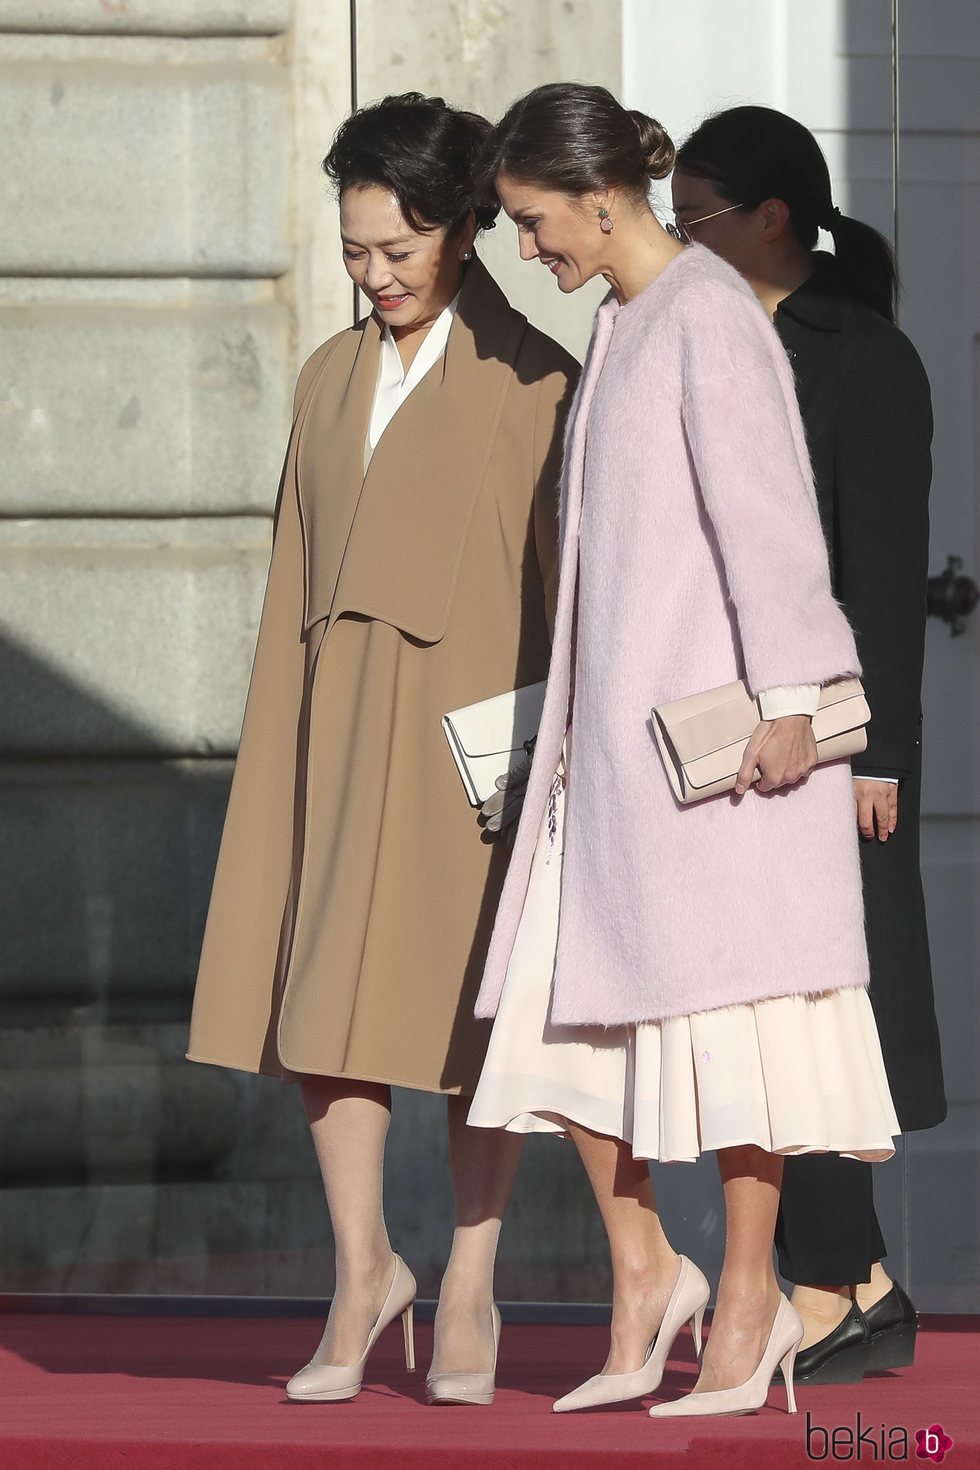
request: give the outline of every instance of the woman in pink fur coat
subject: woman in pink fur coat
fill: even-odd
[[[803,1324],[775,1280],[771,1250],[784,1154],[822,1150],[885,1159],[897,1127],[866,990],[868,973],[850,772],[845,764],[817,766],[810,715],[815,687],[860,672],[851,630],[834,600],[791,372],[779,340],[750,289],[730,267],[701,246],[685,248],[662,228],[647,204],[649,181],[671,171],[674,148],[657,122],[624,109],[605,89],[556,83],[521,98],[498,125],[487,173],[520,232],[522,256],[543,262],[566,294],[600,274],[609,281],[568,429],[561,511],[561,575],[553,657],[537,747],[477,1010],[497,1020],[469,1123],[571,1133],[581,1153],[609,1233],[614,1275],[611,1348],[603,1370],[556,1405],[559,1412],[653,1393],[676,1334],[690,1320],[698,1347],[709,1286],[696,1266],[671,1248],[657,1216],[647,1162],[717,1151],[727,1208],[726,1254],[710,1336],[694,1393],[650,1410],[653,1415],[731,1413],[761,1406],[780,1363],[793,1409],[792,1366]],[[675,801],[650,731],[650,706],[740,679],[745,678],[761,709],[734,794],[683,807]]]

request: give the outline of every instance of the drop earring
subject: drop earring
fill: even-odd
[[[612,232],[614,225],[614,221],[610,218],[608,209],[600,208],[598,212],[600,224],[600,228],[604,234],[608,234]]]

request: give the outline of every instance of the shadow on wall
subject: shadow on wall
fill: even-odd
[[[3,813],[0,852],[0,1235],[5,1285],[13,1289],[62,1289],[92,1243],[93,1209],[99,1189],[139,1195],[138,1215],[150,1226],[155,1206],[147,1187],[164,1178],[203,1179],[222,1170],[240,1142],[246,1094],[237,1078],[183,1062],[187,1014],[232,767],[228,760],[152,759],[153,733],[126,719],[4,638],[0,642],[0,785]],[[111,1241],[105,1227],[94,1254],[105,1263],[140,1252],[141,1229]],[[70,757],[35,753],[60,747],[91,752]],[[25,730],[38,731],[35,749],[26,749]],[[139,758],[114,752],[146,751]]]
[[[233,763],[229,760],[152,758],[154,735],[5,639],[0,639],[0,706],[16,715],[0,727],[0,781],[3,808],[0,877],[0,1290],[324,1295],[332,1288],[329,1220],[299,1100],[293,1086],[183,1061],[192,988]],[[519,1299],[604,1300],[610,1290],[603,1232],[571,1144],[535,1138],[528,1145],[533,1162],[521,1172],[502,1246],[498,1282],[502,1296]],[[423,1294],[435,1295],[451,1241],[452,1207],[442,1098],[404,1091],[396,1097],[385,1182],[392,1237],[416,1270]],[[36,755],[21,733],[35,727],[40,749],[83,748],[87,755]],[[565,1222],[560,1243],[553,1232],[556,1218]]]
[[[50,1005],[100,1004],[109,1012],[129,1004],[133,1014],[149,1002],[175,1001],[185,1009],[192,984],[233,763],[229,760],[152,758],[153,733],[120,716],[67,679],[0,638],[0,706],[13,715],[0,725],[0,779],[3,789],[4,837],[0,852],[0,932],[4,933],[0,993],[4,1005],[26,1005],[41,1014]],[[33,749],[24,749],[23,730],[35,726],[40,736]],[[37,751],[58,746],[86,753],[67,757]]]

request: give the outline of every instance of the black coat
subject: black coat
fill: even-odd
[[[854,628],[872,715],[867,750],[852,762],[855,776],[898,776],[900,784],[897,830],[886,843],[861,839],[872,1000],[891,1089],[903,1131],[934,1126],[946,1116],[946,1105],[919,860],[921,684],[925,631],[932,423],[930,387],[916,350],[899,329],[848,294],[832,256],[817,252],[815,275],[779,305],[775,324],[793,364],[814,470],[821,517],[829,546],[834,589]]]

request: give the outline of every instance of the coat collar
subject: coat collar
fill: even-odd
[[[853,296],[848,292],[842,273],[834,257],[827,252],[818,251],[813,254],[814,271],[810,278],[779,304],[777,318],[785,315],[805,326],[820,331],[841,333],[846,330],[854,305]]]
[[[445,629],[453,582],[473,504],[483,482],[508,385],[527,324],[477,259],[467,268],[446,350],[402,405],[378,441],[366,474],[363,467],[365,439],[378,373],[382,324],[373,315],[351,330],[345,349],[332,355],[304,402],[303,424],[297,424],[295,469],[306,560],[306,627],[349,611],[387,622],[426,642],[438,641]]]

